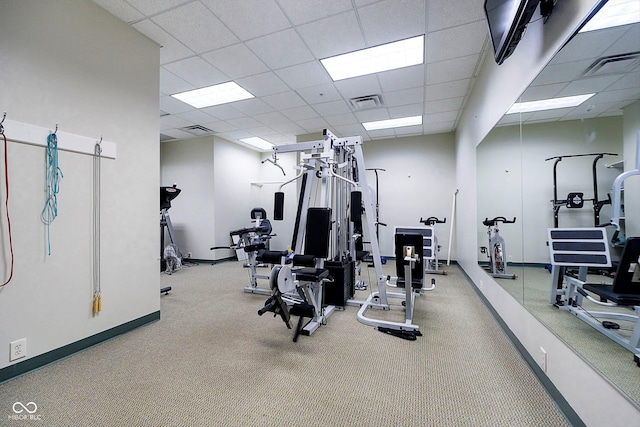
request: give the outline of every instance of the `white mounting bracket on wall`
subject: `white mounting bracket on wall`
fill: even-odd
[[[101,150],[101,157],[115,159],[116,157],[116,147],[115,143],[102,140],[73,134],[58,130],[56,134],[58,138],[58,149],[83,154],[94,155],[96,142],[100,142]],[[53,131],[44,127],[34,125],[7,119],[3,123],[4,130],[8,141],[38,146],[46,147],[48,135]]]

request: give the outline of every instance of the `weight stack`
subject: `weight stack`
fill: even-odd
[[[353,297],[355,290],[355,262],[351,260],[347,261],[325,261],[324,267],[329,270],[331,276],[335,282],[326,282],[323,287],[324,291],[324,305],[331,305],[341,307],[345,306],[347,300]]]

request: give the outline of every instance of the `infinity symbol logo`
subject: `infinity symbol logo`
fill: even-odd
[[[26,411],[30,414],[34,414],[37,410],[37,406],[36,403],[32,402],[28,402],[26,405],[20,402],[15,402],[12,408],[14,412],[18,414],[24,412],[22,411]]]

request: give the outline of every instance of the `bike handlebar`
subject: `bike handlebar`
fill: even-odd
[[[488,226],[494,226],[498,223],[501,222],[505,224],[509,224],[517,222],[516,221],[516,217],[514,217],[511,221],[502,216],[498,216],[500,217],[494,217],[494,218],[490,220],[487,218],[483,221],[483,225]]]
[[[427,225],[433,225],[437,223],[446,223],[446,218],[445,218],[442,220],[441,220],[436,217],[433,216],[426,219],[424,219],[421,217],[419,222],[424,224]]]

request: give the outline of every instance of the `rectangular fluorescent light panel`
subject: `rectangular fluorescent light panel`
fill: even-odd
[[[402,118],[385,120],[369,122],[361,123],[367,131],[378,130],[392,128],[404,127],[405,126],[422,125],[422,116],[414,116],[410,117],[406,117]]]
[[[585,26],[579,32],[585,32],[607,28],[634,23],[640,22],[640,1],[636,0],[609,0]]]
[[[252,138],[248,138],[240,139],[241,142],[245,143],[261,150],[266,151],[272,150],[274,144],[271,143],[261,138],[257,137],[250,137]]]
[[[410,66],[420,64],[424,62],[424,35],[411,38],[378,46],[357,51],[320,60],[321,62],[334,81]]]
[[[513,105],[506,114],[522,113],[540,111],[555,109],[578,106],[588,99],[592,97],[595,93],[581,95],[557,98],[546,99],[534,101],[515,103]]]
[[[234,82],[229,82],[175,94],[171,96],[196,108],[202,108],[247,99],[255,97]]]

